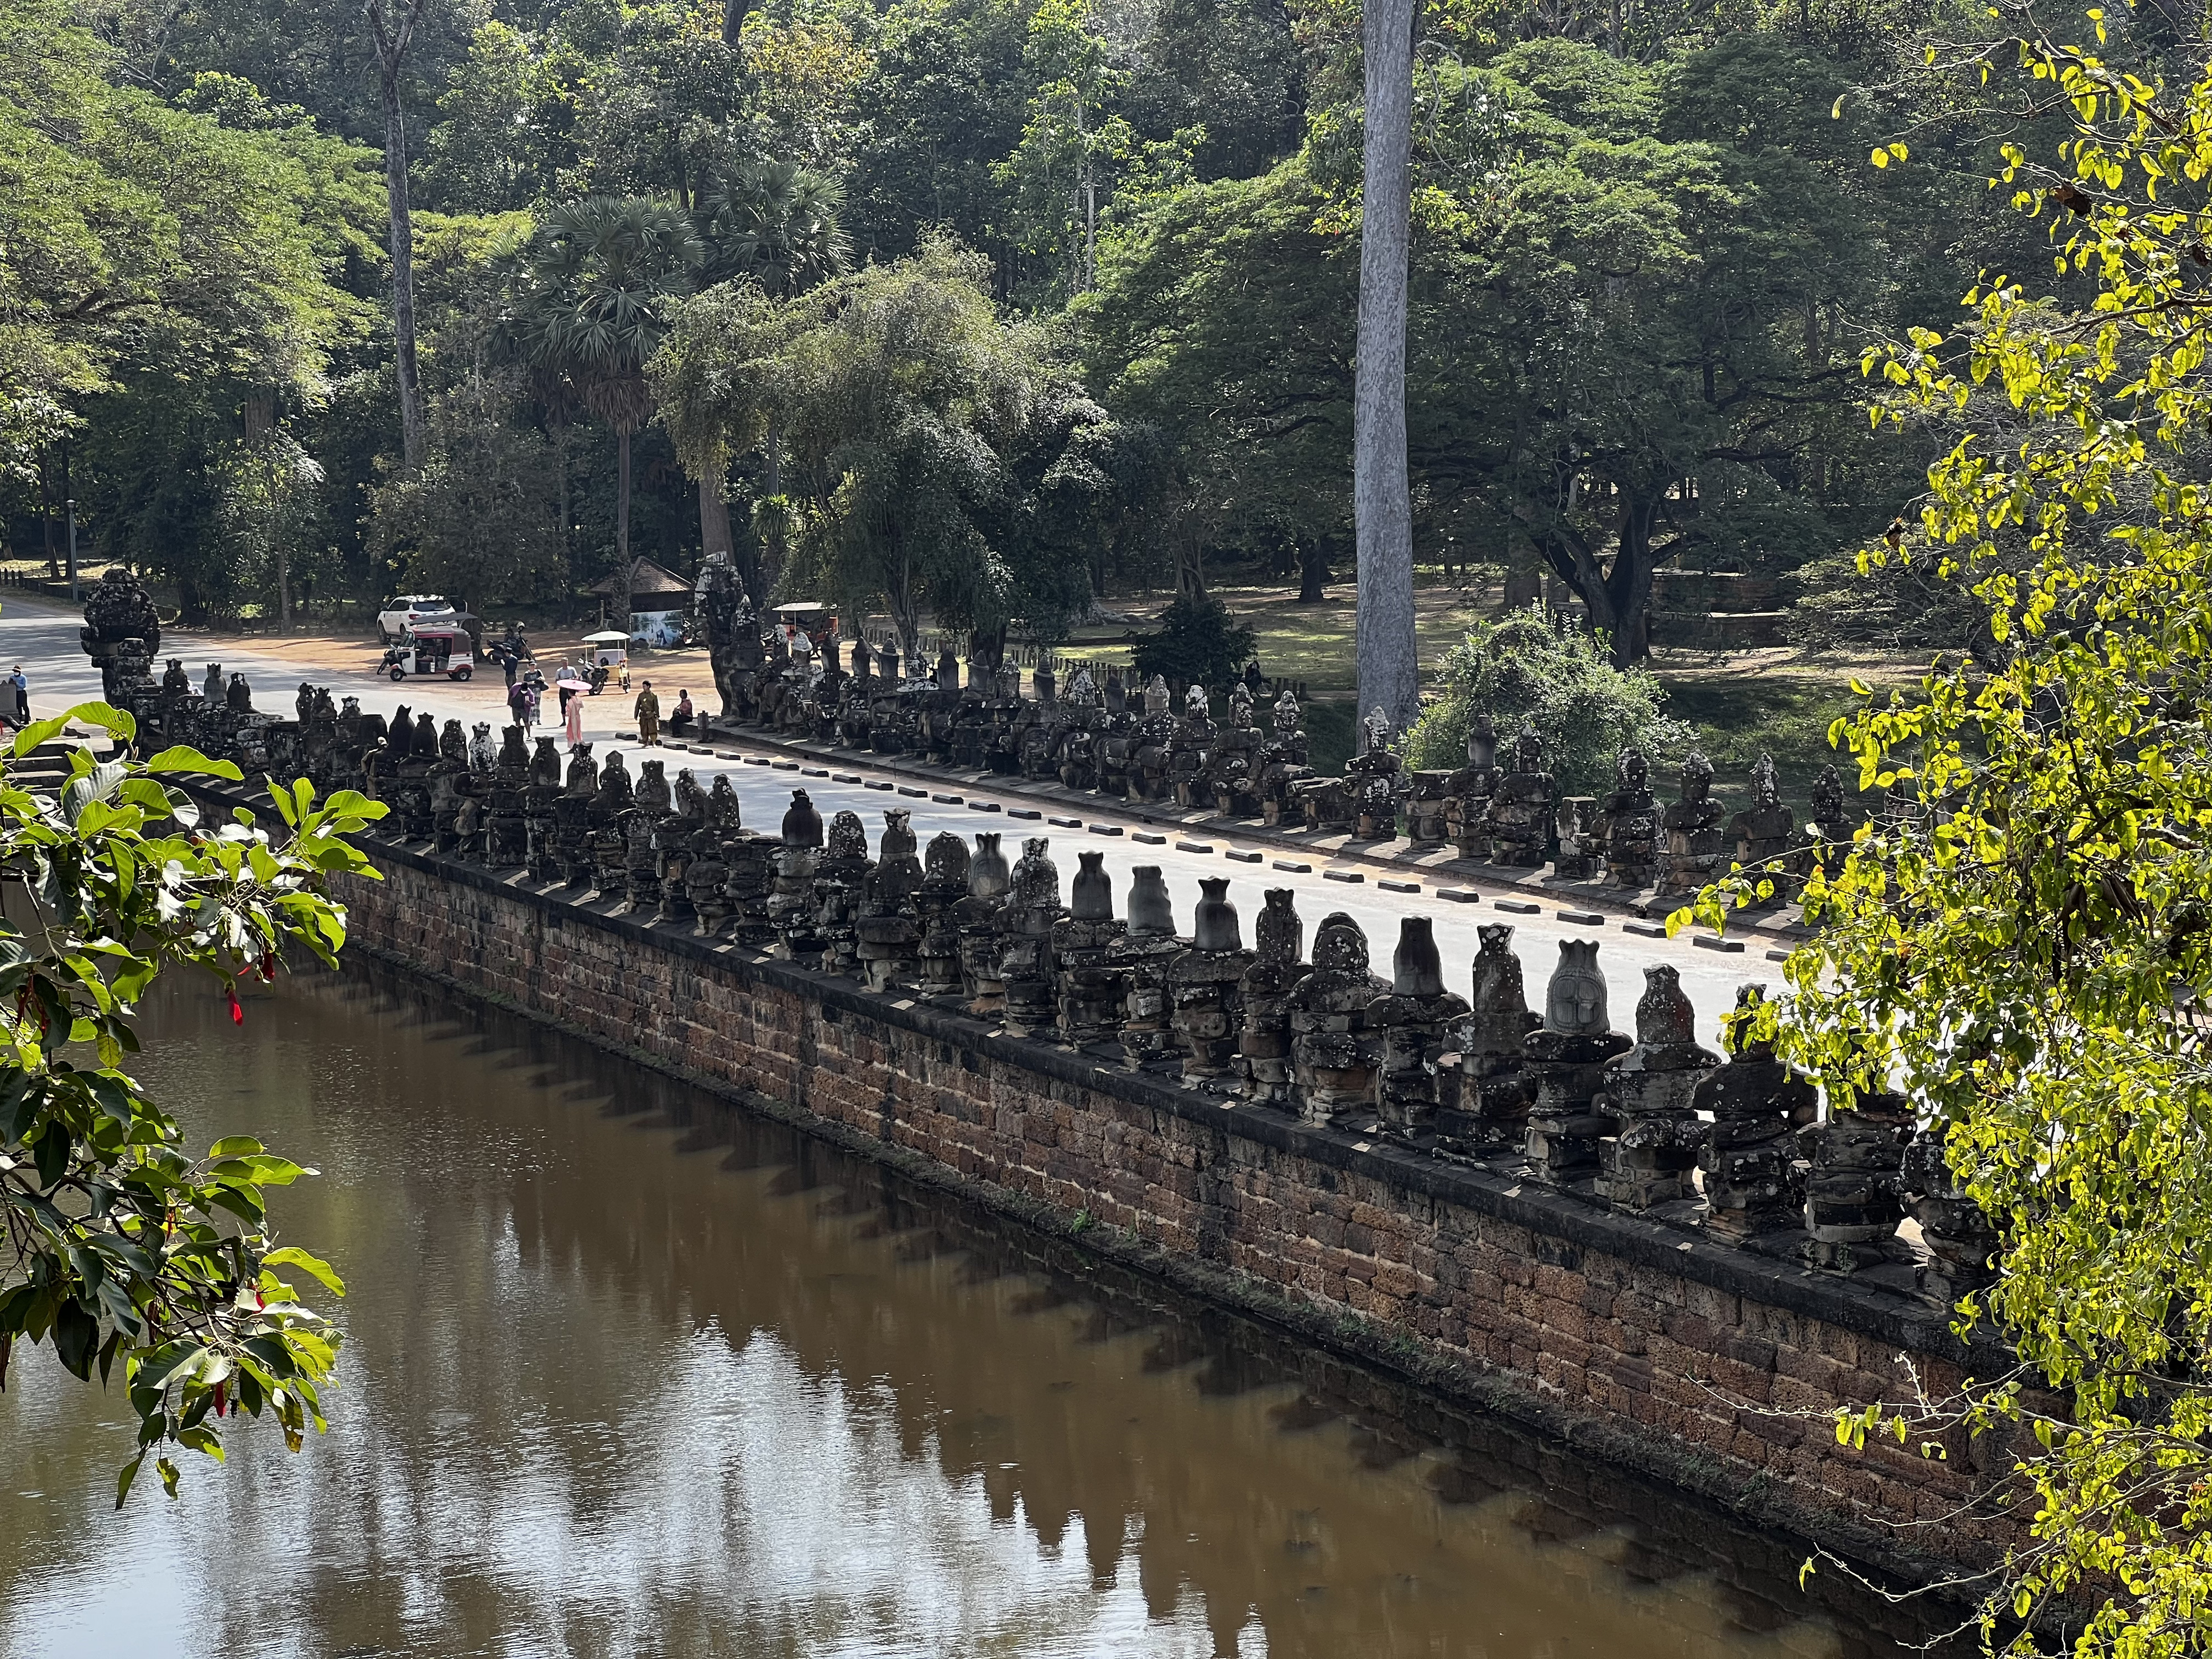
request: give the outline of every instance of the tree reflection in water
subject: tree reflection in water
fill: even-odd
[[[251,1450],[188,1484],[181,1507],[155,1498],[109,1515],[122,1407],[38,1367],[0,1399],[12,1479],[0,1496],[0,1650],[11,1655],[137,1650],[203,1654],[995,1655],[1646,1656],[1887,1654],[1917,1628],[1822,1577],[1796,1590],[1802,1547],[1217,1310],[573,1040],[362,968],[253,1000],[241,1032],[219,1002],[169,992],[145,1071],[191,1127],[252,1130],[327,1173],[287,1195],[278,1219],[329,1249],[352,1286],[334,1432],[296,1461]],[[197,1522],[226,1543],[204,1553],[185,1528]]]

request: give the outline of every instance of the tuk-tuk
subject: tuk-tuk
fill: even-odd
[[[437,625],[424,622],[404,632],[398,643],[387,649],[380,667],[396,684],[410,675],[441,675],[453,681],[466,681],[473,678],[473,641],[465,628]]]
[[[618,678],[628,668],[627,648],[630,637],[624,632],[611,629],[583,635],[583,642],[591,648],[590,678],[592,694],[596,695],[611,678]]]
[[[839,636],[839,617],[827,605],[820,602],[798,601],[772,606],[769,614],[773,623],[781,631],[787,647],[795,644],[797,633],[805,631],[816,653],[830,648]]]

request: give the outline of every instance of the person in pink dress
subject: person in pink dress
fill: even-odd
[[[567,742],[571,751],[582,741],[584,699],[581,696],[571,695],[567,699],[564,719]]]

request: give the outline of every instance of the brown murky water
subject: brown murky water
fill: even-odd
[[[147,1074],[200,1133],[250,1130],[327,1173],[282,1200],[283,1224],[336,1258],[352,1285],[333,1432],[295,1460],[253,1443],[220,1471],[197,1459],[176,1505],[149,1480],[124,1515],[110,1511],[126,1412],[40,1361],[0,1395],[0,1655],[281,1656],[1389,1656],[1613,1659],[1891,1653],[1917,1630],[1878,1606],[1798,1592],[1799,1543],[1768,1535],[1139,1280],[558,1036],[357,976],[254,999],[243,1031],[197,991],[163,1004]]]

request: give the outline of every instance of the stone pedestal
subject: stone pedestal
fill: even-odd
[[[1418,846],[1442,845],[1449,836],[1448,787],[1454,774],[1443,770],[1419,770],[1411,775],[1411,792],[1406,805],[1408,839]]]

